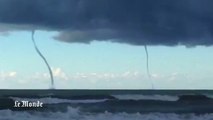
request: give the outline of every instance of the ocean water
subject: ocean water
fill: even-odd
[[[198,115],[191,113],[193,114],[181,114],[169,113],[165,114],[161,113],[147,113],[149,114],[133,113],[131,114],[123,112],[124,113],[111,113],[107,112],[95,114],[89,113],[83,113],[81,112],[77,109],[69,107],[67,112],[44,112],[46,113],[40,112],[14,112],[10,110],[1,110],[0,113],[0,119],[3,120],[212,120],[213,118],[213,114],[206,114]]]
[[[9,105],[3,108],[0,104],[0,120],[213,120],[213,98],[212,91],[150,91],[110,91],[68,91],[57,91],[51,92],[51,94],[44,90],[45,91],[5,91],[4,95],[1,94],[0,99],[2,98],[15,101],[20,101],[24,100],[31,101],[39,101],[44,103],[44,108],[34,109],[35,108],[25,109],[15,109]],[[72,95],[68,94],[72,92]]]

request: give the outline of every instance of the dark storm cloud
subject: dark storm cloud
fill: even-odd
[[[213,44],[213,0],[0,0],[0,23],[6,26],[10,25],[10,30],[12,25],[17,29],[36,29],[55,30],[60,32],[61,34],[55,37],[55,39],[68,42],[81,42],[88,43],[93,40],[118,42],[136,45],[165,45],[172,46],[181,44],[188,46],[204,45],[208,46]]]

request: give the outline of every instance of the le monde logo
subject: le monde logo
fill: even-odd
[[[43,107],[43,103],[39,101],[33,101],[35,102],[24,100],[22,101],[15,101],[14,106],[14,107],[18,108],[19,107],[31,107],[42,108]]]

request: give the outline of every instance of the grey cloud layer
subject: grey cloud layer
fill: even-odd
[[[0,24],[4,24],[4,26],[16,26],[16,29],[43,29],[61,31],[60,35],[55,37],[55,39],[68,42],[81,42],[88,43],[93,40],[118,42],[136,45],[165,45],[172,46],[181,44],[188,46],[204,45],[208,46],[213,44],[213,0],[0,0]]]

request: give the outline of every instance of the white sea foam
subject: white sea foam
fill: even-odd
[[[49,97],[45,98],[31,99],[33,98],[24,98],[10,97],[14,100],[16,100],[20,101],[24,100],[31,101],[39,101],[47,104],[51,104],[64,103],[94,103],[103,102],[107,100],[108,99],[93,100],[87,99],[89,100],[70,100],[66,99],[52,98]]]
[[[117,113],[115,114],[106,112],[104,113],[95,114],[87,113],[83,113],[81,112],[77,109],[69,107],[68,111],[64,113],[62,112],[51,113],[45,112],[47,113],[37,112],[32,113],[26,112],[15,112],[8,110],[1,110],[0,113],[0,120],[212,120],[213,118],[213,113],[211,114],[196,115],[194,114],[176,114],[172,113],[168,114],[156,113],[143,114],[137,113],[133,114],[121,113]]]
[[[122,100],[155,100],[170,101],[177,101],[179,99],[178,96],[174,96],[164,95],[139,95],[135,94],[137,95],[112,95],[115,97]]]

